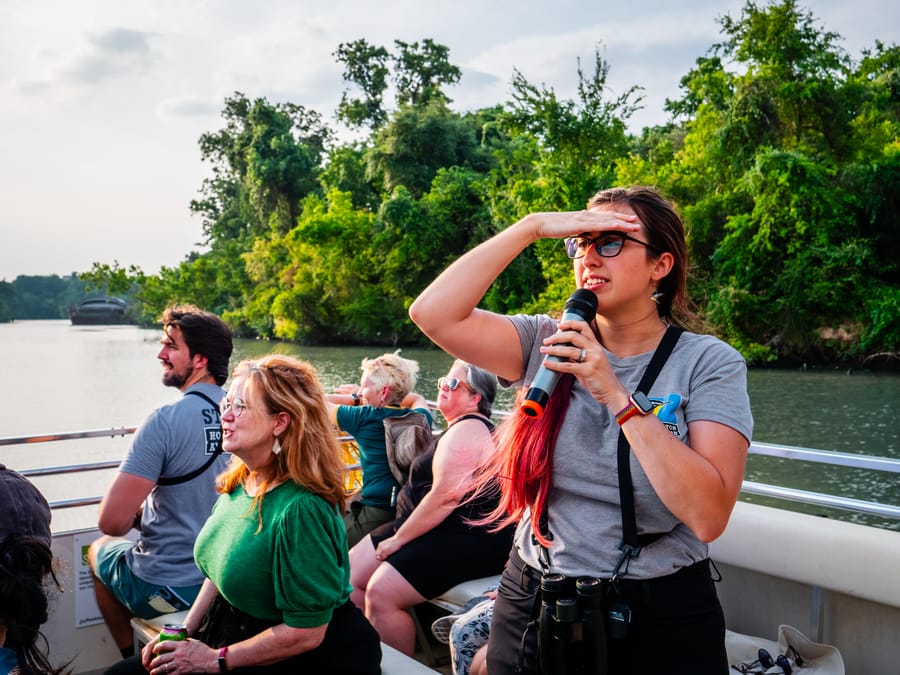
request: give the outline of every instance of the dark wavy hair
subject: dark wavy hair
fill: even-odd
[[[219,317],[212,313],[200,309],[193,305],[181,305],[166,308],[161,319],[164,328],[176,325],[180,330],[191,357],[198,353],[208,359],[207,369],[219,386],[223,385],[228,377],[229,360],[233,350],[232,331]]]
[[[0,544],[0,622],[6,626],[7,631],[4,646],[14,651],[17,657],[21,675],[60,675],[69,671],[67,665],[55,669],[50,663],[46,655],[48,644],[39,627],[48,620],[49,601],[47,585],[52,582],[58,589],[59,584],[54,572],[52,552],[45,542],[38,539],[11,533]]]
[[[595,194],[587,203],[587,208],[622,205],[629,207],[640,218],[648,243],[653,247],[646,249],[648,256],[657,257],[662,252],[670,253],[674,260],[672,269],[667,276],[660,280],[658,290],[661,294],[657,300],[659,316],[670,323],[685,324],[696,319],[690,307],[686,288],[689,269],[685,227],[682,219],[674,205],[653,188],[644,186],[607,188]]]

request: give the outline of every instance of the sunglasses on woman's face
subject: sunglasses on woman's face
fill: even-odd
[[[454,377],[449,378],[443,377],[439,379],[438,384],[439,389],[446,392],[454,391],[461,385],[468,389],[471,393],[475,393],[474,389],[464,381]]]
[[[620,232],[605,232],[595,237],[581,236],[569,237],[565,239],[565,247],[567,255],[570,259],[580,259],[587,255],[592,247],[601,257],[610,258],[618,256],[621,252],[627,240],[642,245],[655,253],[656,249],[649,243]]]

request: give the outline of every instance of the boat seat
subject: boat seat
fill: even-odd
[[[439,596],[430,599],[426,602],[438,607],[452,614],[460,613],[467,602],[472,598],[483,594],[484,590],[490,586],[499,582],[500,575],[486,577],[464,581],[452,587]],[[431,636],[430,625],[423,627],[415,608],[410,608],[409,612],[413,620],[418,644],[426,663],[431,666],[443,665],[447,658],[446,654],[440,655],[435,653],[430,642]]]
[[[381,671],[382,675],[407,675],[432,674],[440,672],[433,669],[411,657],[410,657],[382,642],[381,646],[382,650],[382,654]]]
[[[382,643],[382,660],[381,669],[382,675],[419,675],[432,674],[438,672],[396,650],[388,645]],[[139,654],[141,649],[160,632],[165,624],[172,623],[183,623],[188,610],[180,612],[167,614],[151,619],[132,618],[131,623],[133,629],[135,653]]]
[[[498,584],[500,579],[500,574],[461,582],[435,598],[430,599],[429,602],[454,614],[460,612],[465,604],[472,598],[483,594],[488,587]]]

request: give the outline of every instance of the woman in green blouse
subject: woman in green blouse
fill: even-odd
[[[143,665],[153,675],[227,671],[274,673],[287,672],[380,673],[379,636],[350,600],[349,564],[346,534],[342,519],[344,495],[343,463],[322,390],[311,365],[294,358],[274,355],[240,363],[235,370],[229,392],[221,404],[224,449],[234,455],[230,467],[217,481],[221,495],[195,544],[195,559],[207,578],[185,621],[191,639],[183,642],[151,642],[143,652]]]

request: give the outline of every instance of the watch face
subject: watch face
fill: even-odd
[[[632,401],[642,414],[648,414],[652,412],[655,407],[646,395],[643,392],[637,391],[632,394],[631,399]]]

